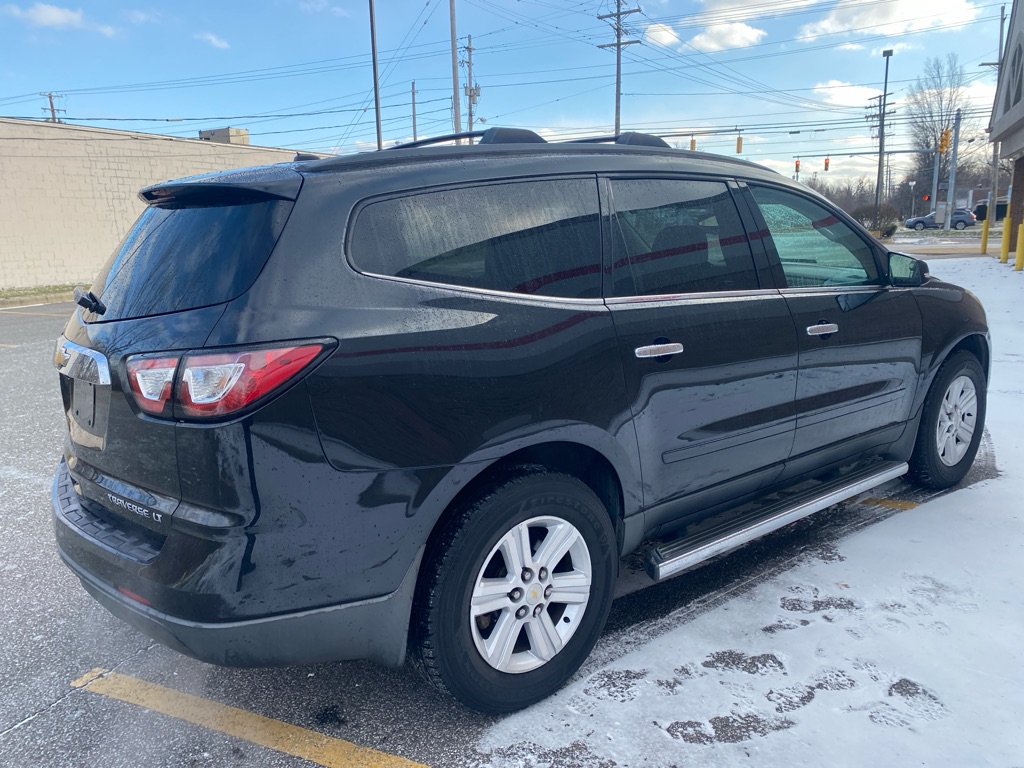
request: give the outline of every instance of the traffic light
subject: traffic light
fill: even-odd
[[[691,136],[690,143],[690,151],[695,151],[696,149],[696,142],[695,137]]]
[[[938,152],[943,154],[947,152],[949,148],[951,139],[951,129],[945,128],[940,133],[938,144]]]
[[[795,163],[795,172],[798,173],[800,172],[800,160],[796,158]]]
[[[830,158],[826,157],[824,160],[824,171],[829,171],[830,162]]]
[[[930,194],[927,194],[923,195],[923,200],[926,202],[930,200]]]
[[[742,154],[742,136],[737,136],[736,145],[736,154]]]

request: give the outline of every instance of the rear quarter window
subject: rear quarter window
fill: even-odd
[[[596,179],[590,178],[514,182],[432,191],[370,202],[356,214],[349,246],[349,257],[354,267],[364,273],[515,293],[572,298],[596,298],[601,296],[601,252]]]
[[[264,266],[284,226],[293,202],[281,200],[265,200],[248,204],[177,207],[151,206],[145,210],[103,268],[92,288],[107,307],[105,314],[92,319],[102,321],[135,318],[199,308],[232,300],[249,289]]]

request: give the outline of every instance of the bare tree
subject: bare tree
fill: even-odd
[[[919,149],[934,149],[938,144],[940,134],[945,129],[953,129],[956,110],[967,106],[966,81],[965,71],[956,54],[951,52],[943,59],[937,57],[926,60],[924,72],[908,91],[904,104],[914,146]],[[930,189],[934,158],[930,155],[918,155],[915,172],[909,176],[920,182],[922,189]],[[948,153],[940,157],[939,179],[945,179],[948,175],[950,158]],[[961,134],[974,130],[969,120],[962,120]]]
[[[918,77],[915,83],[909,90],[904,104],[909,119],[912,138],[918,148],[934,148],[943,129],[952,128],[956,110],[966,105],[966,74],[955,53],[948,53],[944,61],[937,57],[926,60],[924,74]]]

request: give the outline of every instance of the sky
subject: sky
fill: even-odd
[[[681,146],[734,156],[742,135],[742,156],[792,177],[796,157],[802,157],[801,180],[814,173],[830,181],[875,176],[877,144],[866,116],[886,77],[883,50],[890,50],[887,150],[911,148],[901,103],[930,58],[956,54],[968,77],[968,106],[961,155],[992,152],[983,138],[996,87],[992,63],[998,57],[1000,8],[1011,4],[947,0],[652,0],[638,4],[623,0],[623,30],[622,66],[621,129],[656,133]],[[43,119],[49,116],[47,93],[53,93],[57,117],[70,123],[195,138],[199,130],[231,126],[249,129],[252,144],[346,154],[376,148],[369,0],[254,0],[245,4],[184,1],[164,4],[98,1],[71,4],[0,2],[0,116]],[[597,19],[615,10],[615,0],[455,0],[460,86],[467,84],[470,37],[474,84],[479,86],[474,128],[505,126],[529,128],[552,140],[612,134],[615,110],[615,49],[598,47],[615,42],[614,20]],[[375,0],[383,141],[390,145],[412,139],[412,91],[414,82],[418,138],[453,132],[451,32],[447,0]],[[892,155],[893,179],[911,166],[911,155]],[[460,93],[462,129],[467,127],[466,96]]]

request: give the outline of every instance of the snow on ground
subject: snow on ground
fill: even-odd
[[[1024,507],[1024,322],[1024,275],[990,257],[931,262],[932,274],[967,287],[981,298],[988,312],[995,350],[987,416],[1000,476],[932,500],[866,528],[838,543],[838,557],[807,560],[571,683],[553,697],[494,725],[475,746],[496,766],[795,766],[1024,766]]]

